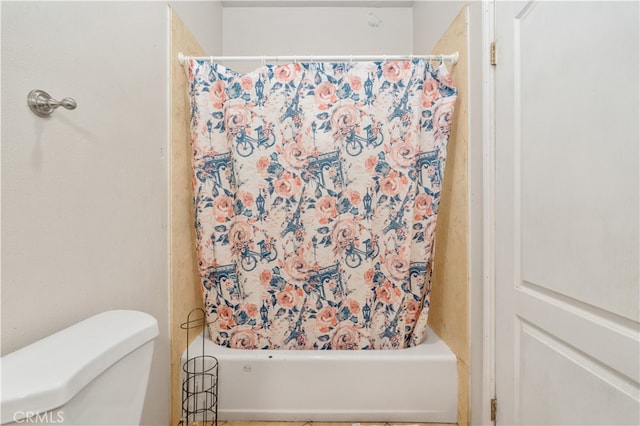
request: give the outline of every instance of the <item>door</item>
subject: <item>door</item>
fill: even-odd
[[[547,425],[640,424],[639,275],[639,66],[639,2],[549,2],[495,2],[497,55],[496,78],[496,373],[497,423],[506,425],[525,424]]]

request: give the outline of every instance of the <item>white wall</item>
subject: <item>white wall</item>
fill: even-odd
[[[377,54],[409,54],[413,51],[412,16],[410,7],[392,7],[378,8],[356,7],[317,7],[225,7],[223,27],[223,54],[228,55],[348,55]],[[258,67],[260,63],[234,63],[228,62],[228,66],[240,72],[247,72]],[[381,20],[377,27],[369,25],[369,20],[377,21],[376,17]]]
[[[201,0],[191,1],[174,0],[170,2],[171,6],[200,44],[204,51],[209,55],[218,55],[222,54],[222,26],[223,9],[221,0],[211,0],[205,1]]]
[[[136,309],[150,313],[159,320],[160,335],[157,340],[143,423],[149,425],[169,424],[168,235],[168,20],[166,2],[1,2],[2,80],[2,266],[1,309],[2,351],[3,355],[96,313],[110,309]],[[75,111],[58,110],[48,119],[37,118],[26,106],[26,96],[31,89],[46,89],[54,98],[74,97],[79,105]],[[185,2],[177,6],[186,22],[220,21],[220,2]],[[197,24],[197,36],[209,41],[211,50],[219,49],[220,29]]]
[[[482,325],[483,317],[483,249],[482,221],[483,213],[482,195],[483,187],[483,61],[483,40],[482,3],[477,0],[471,2],[459,1],[432,1],[418,0],[413,5],[413,32],[414,54],[429,54],[448,26],[465,5],[469,5],[469,59],[469,109],[468,113],[469,135],[469,233],[469,319],[471,375],[470,382],[470,420],[472,424],[480,424],[487,419],[483,419],[483,410],[488,401],[482,401],[483,333]]]

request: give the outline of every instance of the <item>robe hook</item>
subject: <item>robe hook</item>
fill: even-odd
[[[38,116],[44,118],[51,116],[55,109],[61,106],[66,109],[71,110],[75,109],[77,105],[76,101],[72,98],[65,98],[60,101],[55,100],[45,91],[36,89],[31,91],[28,95],[27,102],[30,109]]]

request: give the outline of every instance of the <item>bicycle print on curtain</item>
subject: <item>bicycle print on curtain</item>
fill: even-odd
[[[434,235],[451,121],[457,92],[443,63],[438,68],[423,60],[350,63],[294,63],[283,65],[267,65],[244,75],[218,64],[190,59],[189,68],[197,248],[204,303],[210,324],[209,333],[214,343],[235,348],[258,349],[393,349],[416,345],[424,339],[429,306]]]

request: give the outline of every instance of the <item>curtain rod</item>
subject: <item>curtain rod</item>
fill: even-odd
[[[259,61],[263,62],[270,61],[301,62],[324,61],[339,61],[344,62],[361,61],[414,60],[412,59],[434,60],[447,61],[456,64],[459,57],[459,52],[455,52],[451,54],[433,55],[334,55],[330,56],[316,55],[302,55],[272,56],[268,55],[264,56],[208,56],[198,57],[186,56],[178,52],[178,60],[183,66],[189,59],[202,60],[208,60],[212,62],[239,61]]]

